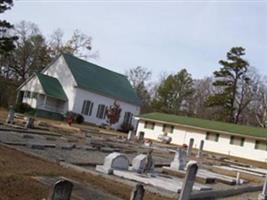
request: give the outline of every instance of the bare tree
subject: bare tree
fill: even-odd
[[[189,107],[190,105],[189,111],[190,109],[190,114],[201,118],[205,118],[209,119],[213,116],[215,109],[216,108],[210,108],[206,106],[206,102],[209,96],[215,93],[215,89],[212,83],[213,81],[212,77],[205,77],[207,78],[200,79],[196,79],[192,82],[194,82],[194,91],[195,91],[192,98],[190,100]]]
[[[140,66],[136,66],[138,67],[132,68],[126,72],[126,74],[131,84],[135,90],[142,103],[141,110],[141,112],[147,112],[151,111],[151,105],[150,107],[151,101],[150,86],[151,86],[149,82],[150,78],[151,78],[152,72],[146,68]]]
[[[6,73],[8,73],[8,77],[19,81],[23,81],[27,79],[34,71],[38,71],[44,67],[50,62],[50,58],[48,48],[44,37],[41,33],[37,25],[30,22],[22,21],[15,25],[14,33],[20,38],[14,43],[16,47],[10,54],[10,56],[6,57],[5,61],[5,65]]]
[[[68,53],[73,54],[79,57],[86,58],[84,59],[91,58],[95,58],[98,56],[98,52],[94,52],[94,53],[91,52],[92,48],[92,37],[89,36],[85,34],[78,30],[74,31],[72,36],[69,40],[65,41],[64,40],[64,34],[62,30],[60,29],[56,29],[52,34],[50,38],[49,45],[51,49],[52,56],[54,57],[60,54],[61,53]]]
[[[247,114],[247,112],[243,112],[249,105],[251,103],[257,99],[255,98],[258,98],[256,94],[257,94],[259,85],[259,76],[254,68],[251,67],[248,71],[246,76],[241,79],[238,83],[239,84],[239,88],[237,91],[236,99],[235,100],[236,105],[235,120],[236,123],[242,121],[242,115],[244,119],[245,117],[246,119],[245,115]]]
[[[248,120],[250,124],[257,125],[261,127],[266,128],[267,126],[267,87],[266,85],[267,81],[267,77],[264,77],[258,84],[258,89],[255,95],[254,102],[253,100],[250,106],[249,104],[249,108],[248,113],[249,117]]]

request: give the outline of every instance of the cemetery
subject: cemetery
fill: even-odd
[[[49,128],[49,123],[41,123],[36,120],[27,118],[23,119],[13,113],[9,113],[7,121],[0,124],[0,154],[2,148],[7,149],[15,154],[29,156],[33,160],[39,160],[50,165],[56,165],[57,172],[42,173],[43,169],[39,167],[30,178],[47,188],[43,194],[43,198],[54,199],[84,199],[122,199],[178,199],[182,200],[193,199],[245,199],[267,199],[266,177],[267,171],[266,166],[253,165],[235,160],[229,157],[204,151],[205,147],[205,140],[201,141],[196,149],[193,140],[189,140],[188,145],[180,146],[153,142],[146,145],[143,139],[138,140],[133,131],[128,134],[117,133],[96,127],[89,126],[81,128],[75,127],[70,127],[70,131],[66,133],[60,129],[52,132]]]

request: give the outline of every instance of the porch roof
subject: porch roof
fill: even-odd
[[[46,95],[60,100],[66,101],[68,100],[66,95],[61,84],[60,83],[56,78],[39,73],[36,73],[36,75],[38,78],[41,84]]]

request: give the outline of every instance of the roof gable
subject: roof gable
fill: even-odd
[[[155,120],[159,121],[172,123],[182,125],[194,127],[196,128],[207,129],[215,131],[220,131],[225,132],[242,135],[246,136],[259,137],[267,139],[267,129],[249,126],[241,125],[234,124],[216,121],[202,119],[190,117],[173,115],[169,114],[159,113],[148,113],[146,114],[140,115],[140,118]]]
[[[64,91],[62,86],[59,81],[55,78],[50,76],[39,73],[36,73],[36,75],[38,78],[42,86],[44,91],[48,96],[65,101],[67,100],[67,97]]]
[[[64,59],[71,71],[76,82],[78,87],[83,89],[97,93],[123,101],[136,105],[140,105],[141,103],[135,91],[130,84],[126,76],[112,71],[94,64],[80,59],[72,55],[68,54],[63,54]]]

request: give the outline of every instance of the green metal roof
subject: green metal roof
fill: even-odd
[[[51,97],[65,101],[67,101],[67,97],[64,91],[62,86],[59,81],[55,78],[50,76],[39,73],[36,73],[36,75],[38,78],[46,94],[47,95]]]
[[[72,55],[68,54],[63,54],[63,56],[74,77],[74,78],[78,85],[78,87],[89,91],[97,93],[120,100],[136,105],[140,105],[141,103],[135,91],[130,84],[126,76],[112,71],[94,64],[80,59]]]
[[[248,126],[228,123],[202,119],[189,117],[173,115],[160,113],[148,113],[139,116],[140,118],[154,120],[165,122],[173,123],[178,125],[182,125],[189,126],[197,128],[207,129],[215,131],[219,131],[236,134],[240,135],[256,137],[260,137],[266,139],[267,139],[267,129]]]

